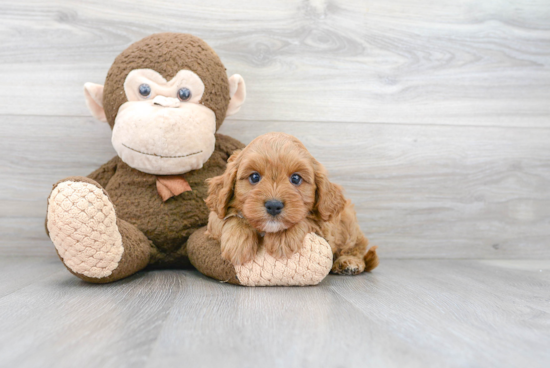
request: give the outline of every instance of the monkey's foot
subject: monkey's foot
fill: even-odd
[[[63,181],[57,184],[52,191],[48,199],[47,228],[50,237],[61,259],[67,268],[82,279],[101,279],[109,277],[118,266],[124,251],[121,234],[118,227],[114,207],[104,190],[88,178],[75,178]]]
[[[248,286],[298,286],[315,285],[321,282],[328,274],[332,267],[333,255],[330,245],[321,237],[313,233],[311,233],[305,236],[302,249],[291,257],[287,259],[277,259],[268,254],[262,247],[253,261],[244,264],[235,266],[236,275],[241,285]]]

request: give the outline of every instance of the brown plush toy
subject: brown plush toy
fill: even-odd
[[[224,67],[216,53],[201,39],[187,34],[163,33],[150,36],[131,45],[116,58],[108,73],[104,86],[89,83],[85,85],[86,102],[94,117],[109,123],[112,130],[112,143],[118,155],[86,177],[69,177],[56,183],[48,199],[46,228],[61,260],[70,272],[88,282],[105,283],[122,279],[148,266],[152,268],[183,268],[195,264],[200,271],[219,280],[249,285],[271,284],[267,282],[240,282],[235,267],[220,258],[219,244],[203,239],[209,212],[204,202],[207,195],[206,179],[223,174],[231,153],[244,146],[235,139],[216,133],[226,116],[237,113],[245,99],[245,84],[240,74],[228,78]],[[296,274],[294,260],[270,260],[265,264],[268,280],[272,274],[271,283],[298,284],[317,284],[329,271],[316,256],[327,250],[328,245],[321,239],[304,248],[305,253],[295,255],[303,268],[313,270],[309,278],[299,275],[295,278],[298,282],[287,282],[289,274]],[[256,265],[266,261],[259,254]],[[286,278],[276,278],[285,272]],[[268,263],[277,264],[275,269]],[[188,255],[188,248],[194,251]]]

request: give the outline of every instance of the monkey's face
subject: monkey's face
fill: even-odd
[[[192,35],[176,33],[161,33],[149,36],[131,45],[116,58],[107,75],[105,86],[86,82],[84,89],[87,104],[94,117],[109,124],[113,130],[112,143],[123,162],[140,171],[155,175],[177,175],[201,168],[215,150],[215,133],[226,117],[238,113],[246,97],[246,88],[243,78],[236,73],[227,79],[226,70],[216,53],[201,39]]]
[[[113,146],[123,161],[133,168],[150,174],[165,175],[181,174],[193,170],[200,169],[213,153],[215,145],[216,117],[213,111],[200,103],[205,87],[199,76],[190,70],[180,70],[173,79],[168,81],[155,71],[150,69],[138,69],[130,72],[125,80],[124,89],[128,101],[121,106],[116,117],[112,137]]]

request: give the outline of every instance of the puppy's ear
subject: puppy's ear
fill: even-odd
[[[240,155],[240,154],[242,150],[238,149],[240,150],[235,150],[232,155],[228,158],[228,163],[234,162]]]
[[[222,219],[226,216],[228,204],[233,196],[235,182],[238,166],[238,158],[242,150],[237,150],[229,157],[226,171],[222,175],[205,180],[209,186],[208,191],[208,196],[205,201],[209,209],[217,214],[220,219]]]
[[[340,213],[344,209],[346,202],[342,187],[329,181],[328,178],[326,169],[319,163],[315,162],[315,167],[316,201],[314,209],[315,209],[323,221],[327,221],[331,219],[331,217]]]

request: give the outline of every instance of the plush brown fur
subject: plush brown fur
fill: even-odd
[[[221,257],[220,242],[209,238],[206,234],[206,227],[203,227],[192,234],[188,241],[187,250],[190,260],[194,267],[203,274],[207,276],[223,282],[239,285],[240,283],[236,274],[235,267],[229,262]]]
[[[228,136],[216,134],[216,147],[214,153],[201,169],[192,171],[183,175],[193,190],[171,198],[164,203],[156,190],[156,176],[144,173],[134,169],[126,164],[117,156],[88,176],[101,185],[105,189],[114,205],[118,218],[123,219],[132,225],[146,236],[151,242],[151,254],[150,265],[158,267],[184,267],[190,265],[185,248],[187,240],[191,234],[199,228],[206,225],[209,212],[204,202],[207,195],[207,187],[205,180],[224,172],[228,157],[237,149],[243,147],[242,143]]]
[[[193,189],[163,201],[157,190],[157,176],[138,171],[125,163],[117,156],[86,177],[71,177],[61,181],[84,181],[102,188],[114,206],[119,230],[125,251],[117,267],[109,277],[93,278],[77,274],[83,280],[96,283],[112,282],[128,276],[146,267],[185,267],[190,266],[186,245],[189,237],[198,229],[206,225],[209,212],[204,202],[207,195],[207,187],[205,180],[223,173],[228,159],[233,152],[245,145],[230,137],[216,133],[215,150],[202,168],[185,173],[184,177]],[[215,112],[217,129],[223,123],[230,99],[228,78],[224,67],[216,53],[201,39],[187,34],[164,33],[150,36],[131,45],[116,58],[106,78],[103,96],[103,105],[108,122],[113,129],[120,106],[127,101],[124,91],[124,82],[129,72],[135,69],[153,69],[169,80],[180,70],[187,69],[197,73],[204,83],[205,89],[201,103]]]
[[[135,69],[153,69],[162,75],[165,79],[170,80],[181,70],[191,70],[199,76],[205,85],[205,91],[201,102],[215,113],[218,130],[225,118],[229,100],[229,86],[225,68],[215,51],[203,40],[190,34],[172,33],[160,33],[152,35],[132,44],[115,59],[107,75],[104,88],[103,104],[108,122],[113,127],[120,106],[127,101],[124,91],[124,82],[128,74]]]
[[[185,268],[191,266],[187,247],[190,236],[196,232],[203,233],[208,217],[209,212],[204,202],[207,192],[206,179],[214,175],[219,175],[224,172],[227,160],[233,152],[245,145],[230,137],[216,133],[216,145],[214,153],[200,170],[194,170],[184,175],[193,190],[163,201],[156,190],[156,176],[144,173],[130,167],[117,156],[86,177],[72,176],[55,183],[54,188],[60,183],[65,181],[86,182],[100,187],[114,205],[117,216],[117,224],[124,247],[124,252],[119,265],[110,276],[102,278],[92,278],[74,272],[67,267],[70,272],[85,281],[93,283],[109,283],[129,276],[145,268]],[[211,241],[203,240],[200,233],[196,240],[193,255],[196,259],[194,264],[200,266],[200,271],[211,277],[224,277],[230,272],[235,272],[233,267],[227,264],[219,255],[219,245],[213,246]],[[234,278],[230,282],[238,284],[238,280]]]
[[[313,158],[302,143],[296,138],[284,133],[269,133],[255,139],[244,149],[233,154],[223,175],[210,179],[207,204],[211,211],[208,226],[208,232],[212,238],[220,240],[222,257],[234,264],[241,264],[252,260],[260,246],[264,246],[269,253],[276,257],[288,257],[300,250],[305,235],[314,232],[324,237],[332,247],[335,259],[332,271],[339,274],[357,274],[374,269],[378,264],[375,246],[367,252],[368,241],[360,230],[352,203],[345,198],[341,187],[329,181],[325,168]],[[282,212],[275,217],[266,212],[265,202],[276,199],[285,203]],[[256,185],[248,181],[251,173],[260,173],[261,179]],[[295,173],[300,175],[302,182],[298,185],[291,183],[290,178]]]

